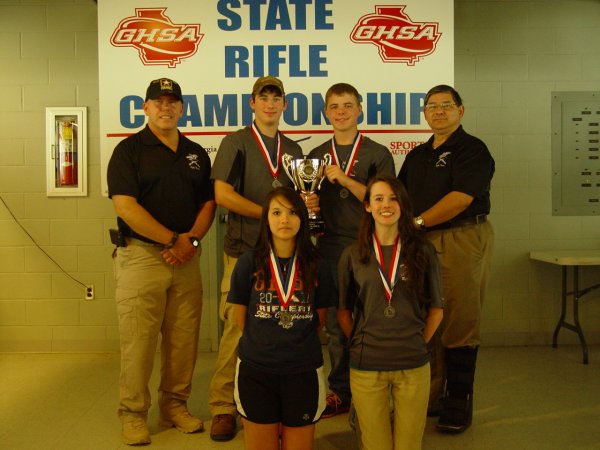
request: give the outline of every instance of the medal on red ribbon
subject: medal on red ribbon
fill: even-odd
[[[275,136],[276,158],[275,164],[271,159],[270,154],[266,145],[258,128],[253,121],[251,128],[253,134],[258,144],[262,154],[266,162],[270,172],[273,178],[272,187],[275,188],[282,186],[282,184],[278,179],[278,174],[280,165],[281,155],[281,141],[278,130]]]
[[[373,244],[375,256],[378,263],[379,272],[382,280],[387,301],[387,305],[384,309],[384,316],[387,318],[393,318],[396,314],[395,308],[391,304],[393,290],[398,280],[400,269],[399,258],[400,260],[400,250],[401,244],[398,236],[395,242],[389,269],[386,270],[381,246],[375,234],[373,234]]]
[[[294,253],[290,262],[290,268],[285,275],[280,263],[278,259],[271,248],[270,251],[270,264],[271,278],[275,281],[279,302],[281,306],[281,310],[278,314],[280,319],[278,325],[285,329],[290,329],[293,325],[292,316],[288,310],[288,306],[293,296],[294,287],[296,283],[298,272],[296,263],[297,259]]]
[[[363,137],[361,133],[357,133],[357,134],[352,145],[352,149],[350,154],[345,165],[341,163],[341,161],[338,155],[336,146],[335,142],[335,138],[332,138],[332,145],[331,152],[334,164],[342,168],[342,169],[347,176],[350,176],[351,171],[355,163],[359,148],[362,142]],[[349,192],[346,188],[342,188],[339,194],[342,199],[349,197]]]

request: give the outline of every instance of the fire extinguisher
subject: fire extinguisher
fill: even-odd
[[[77,157],[76,140],[74,140],[74,123],[69,121],[58,122],[59,140],[59,182],[60,186],[64,186],[77,185],[77,177],[78,173],[77,164]]]

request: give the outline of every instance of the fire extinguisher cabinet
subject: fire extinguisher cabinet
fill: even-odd
[[[86,107],[46,107],[46,116],[47,178],[47,196],[87,196],[87,148]]]

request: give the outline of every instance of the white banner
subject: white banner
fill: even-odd
[[[301,144],[305,153],[331,137],[331,129],[323,113],[325,91],[334,83],[345,82],[354,85],[362,95],[363,114],[358,129],[388,147],[394,156],[398,172],[405,153],[429,137],[430,133],[422,113],[423,98],[427,90],[437,84],[453,84],[454,64],[454,39],[453,0],[408,0],[400,4],[383,4],[379,1],[355,0],[166,0],[152,3],[128,0],[102,0],[98,2],[100,115],[102,190],[106,196],[106,167],[113,149],[121,139],[144,128],[145,118],[142,107],[147,86],[152,79],[169,77],[181,84],[184,96],[184,115],[179,123],[180,131],[206,148],[213,159],[223,135],[252,123],[252,112],[248,103],[253,83],[259,76],[272,75],[281,78],[284,83],[288,105],[280,125],[282,131]]]

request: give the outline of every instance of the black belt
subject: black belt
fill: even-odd
[[[164,245],[156,242],[127,235],[120,231],[116,229],[110,229],[109,232],[111,241],[115,246],[120,247],[125,247],[128,245],[141,245],[154,246],[164,248]]]
[[[166,247],[162,244],[161,244],[154,242],[150,242],[140,239],[136,237],[125,237],[125,241],[127,245],[136,245],[143,246],[158,247],[162,249]]]
[[[480,214],[475,216],[474,216],[456,220],[450,220],[438,225],[431,227],[426,227],[426,231],[444,230],[447,229],[460,227],[470,225],[474,225],[483,223],[487,222],[487,214]]]

